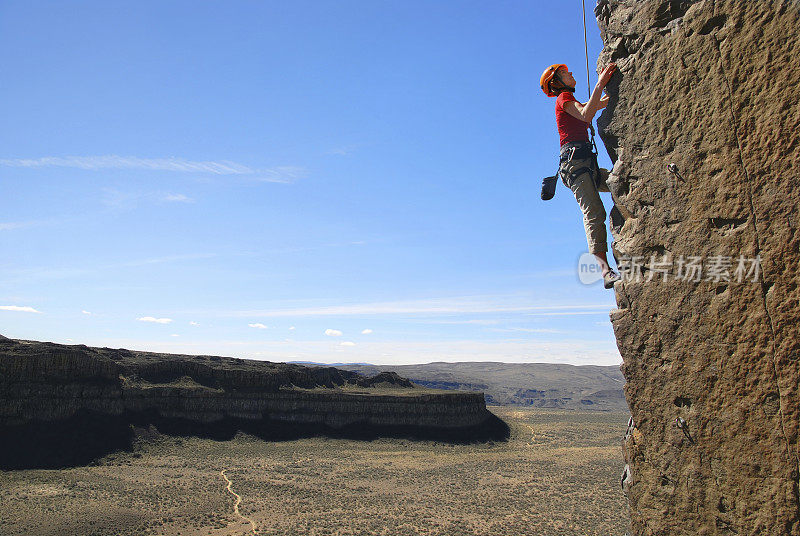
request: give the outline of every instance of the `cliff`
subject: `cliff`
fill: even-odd
[[[623,445],[627,466],[623,475],[634,535],[799,535],[798,464],[800,320],[798,215],[800,168],[800,4],[795,1],[674,0],[600,1],[595,9],[605,47],[597,66],[616,60],[620,70],[608,86],[611,102],[598,121],[603,139],[615,165],[609,185],[620,213],[613,218],[614,255],[627,274],[615,288],[618,307],[610,316],[624,363],[625,393],[633,418]]]
[[[160,432],[226,438],[240,430],[265,438],[287,438],[320,433],[351,437],[410,436],[456,441],[506,438],[509,428],[486,409],[482,392],[443,392],[420,388],[389,371],[370,377],[329,367],[315,367],[207,356],[188,356],[0,339],[0,468],[47,466],[84,463],[109,451],[130,446],[132,427],[156,427]]]

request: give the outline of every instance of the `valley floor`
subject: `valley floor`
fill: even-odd
[[[618,482],[622,468],[621,438],[629,415],[622,413],[581,412],[499,407],[489,408],[511,426],[510,441],[454,446],[437,442],[390,439],[367,441],[321,438],[266,442],[244,435],[222,442],[205,439],[161,437],[140,444],[135,451],[110,455],[91,466],[57,470],[0,471],[0,534],[33,536],[54,535],[106,536],[117,535],[221,536],[226,535],[475,535],[622,535],[628,528],[626,504]]]

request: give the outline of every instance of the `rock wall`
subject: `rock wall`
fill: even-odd
[[[602,137],[615,164],[610,184],[619,212],[612,220],[615,256],[627,274],[615,289],[618,307],[611,316],[627,382],[625,391],[633,419],[623,446],[627,465],[623,483],[630,505],[634,535],[799,535],[798,464],[800,319],[798,215],[800,172],[800,5],[797,1],[716,0],[600,0],[595,10],[605,46],[597,67],[616,60],[620,69],[607,88],[613,102],[598,120]]]
[[[456,440],[504,439],[508,434],[508,427],[487,410],[482,393],[436,391],[415,387],[407,380],[387,371],[370,378],[330,367],[312,367],[207,356],[181,356],[0,339],[0,468],[63,465],[64,443],[70,443],[67,459],[84,460],[124,446],[129,426],[156,426],[160,431],[226,437],[240,430],[265,438],[282,438],[321,433],[361,437],[401,435]]]

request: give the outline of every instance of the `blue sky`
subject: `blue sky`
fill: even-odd
[[[0,6],[0,107],[5,126],[0,135],[0,333],[9,337],[160,351],[215,354],[283,361],[401,363],[478,360],[614,365],[620,362],[607,314],[615,305],[612,292],[578,282],[577,259],[587,249],[579,208],[563,184],[551,202],[539,200],[540,178],[556,172],[558,143],[553,105],[538,89],[539,75],[548,64],[566,62],[580,82],[576,97],[587,99],[580,2],[315,1],[3,2]],[[601,43],[591,10],[588,14],[591,79]]]

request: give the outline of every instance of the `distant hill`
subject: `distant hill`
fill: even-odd
[[[419,385],[438,389],[483,391],[487,404],[502,405],[515,405],[552,408],[602,410],[627,410],[623,389],[625,381],[618,366],[577,366],[561,364],[530,363],[518,364],[494,362],[435,362],[427,364],[387,366],[356,364],[336,364],[337,368],[372,376],[382,371],[391,371]]]

